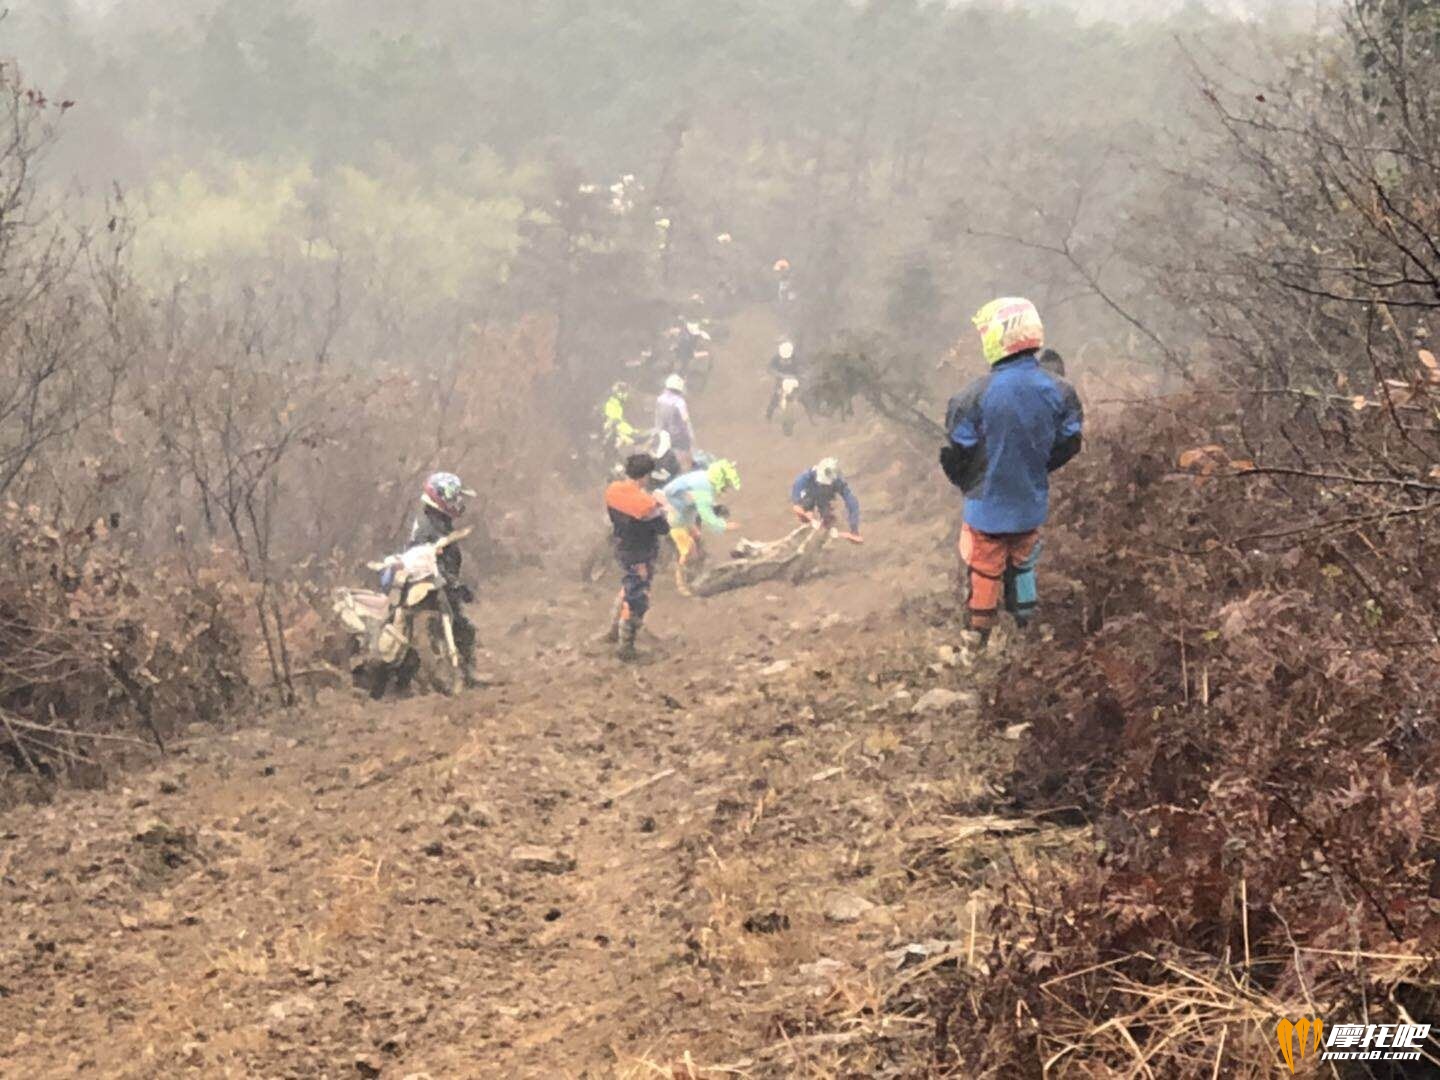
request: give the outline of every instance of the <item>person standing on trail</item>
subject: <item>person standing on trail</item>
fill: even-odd
[[[605,491],[605,503],[613,530],[616,555],[622,571],[622,586],[610,628],[605,639],[618,645],[617,657],[623,661],[637,660],[636,638],[649,607],[651,586],[661,538],[669,529],[665,505],[645,484],[656,466],[650,454],[632,454],[624,463],[625,479],[613,481]]]
[[[1034,304],[1022,298],[1000,298],[986,305],[973,317],[990,370],[950,400],[944,424],[949,438],[939,457],[946,477],[966,495],[958,550],[967,584],[967,626],[987,638],[997,619],[1001,601],[1022,629],[1032,618],[1037,605],[1035,570],[1041,550],[1040,529],[1048,517],[1049,474],[1070,461],[1081,449],[1083,411],[1077,393],[1068,381],[1042,366],[1039,355],[1044,345],[1043,325]]]
[[[846,511],[848,531],[842,535],[856,544],[863,542],[860,533],[860,502],[844,477],[836,457],[826,457],[813,467],[802,472],[793,483],[790,494],[792,510],[801,521],[817,524],[827,529],[835,527],[837,520],[834,503],[838,497],[843,503]]]
[[[670,439],[670,445],[683,472],[688,470],[694,465],[694,432],[685,395],[686,386],[684,378],[676,372],[666,378],[663,391],[658,397],[656,403],[654,428],[667,432]]]
[[[677,589],[684,596],[691,595],[686,578],[686,569],[699,548],[699,540],[703,530],[719,533],[738,528],[738,524],[728,521],[726,511],[718,503],[718,497],[728,490],[738,490],[740,486],[738,472],[733,462],[724,458],[709,463],[705,469],[694,469],[670,481],[663,489],[663,496],[670,509],[669,521],[670,535],[679,553],[675,573]]]
[[[457,475],[438,471],[428,477],[422,486],[421,509],[413,524],[409,540],[409,547],[434,543],[454,532],[454,520],[464,512],[466,498],[475,497],[475,491],[464,487]],[[474,625],[463,612],[463,605],[474,599],[472,589],[460,581],[462,555],[458,544],[450,543],[439,553],[438,566],[452,612],[454,640],[466,686],[476,685],[475,658],[477,635]]]

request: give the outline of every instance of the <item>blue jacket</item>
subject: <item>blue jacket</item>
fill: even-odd
[[[1040,367],[1033,351],[1003,360],[949,401],[945,425],[950,441],[946,473],[965,493],[964,521],[976,530],[994,534],[1024,533],[1039,528],[1048,517],[1048,474],[1068,462],[1080,450],[1083,410],[1072,384]]]
[[[815,470],[811,468],[801,473],[792,485],[790,501],[808,511],[826,514],[833,500],[838,496],[843,500],[847,512],[849,533],[858,533],[860,525],[860,505],[858,499],[849,485],[842,477],[832,485],[822,485],[817,482]]]

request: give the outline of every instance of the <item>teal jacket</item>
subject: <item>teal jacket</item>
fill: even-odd
[[[711,532],[725,532],[726,521],[715,513],[715,490],[704,469],[696,469],[681,475],[664,486],[663,495],[671,507],[671,527],[693,527],[698,523]]]

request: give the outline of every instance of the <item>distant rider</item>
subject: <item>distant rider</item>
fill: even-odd
[[[475,497],[475,491],[465,488],[456,474],[438,471],[427,478],[422,488],[421,509],[413,524],[409,541],[411,547],[436,542],[454,531],[454,520],[464,512],[466,498]],[[460,581],[462,557],[459,545],[451,543],[440,551],[437,561],[446,594],[452,609],[454,639],[466,685],[475,685],[475,653],[477,637],[474,625],[463,612],[463,605],[474,599],[472,589]]]
[[[627,383],[621,381],[613,384],[609,396],[602,406],[603,420],[602,435],[606,448],[612,453],[622,453],[636,442],[637,430],[626,421],[624,413],[632,391]]]
[[[622,571],[622,586],[607,640],[618,644],[617,657],[624,662],[637,659],[636,638],[649,607],[651,586],[661,539],[669,529],[665,505],[649,488],[647,482],[656,464],[649,454],[633,454],[625,461],[625,479],[613,481],[605,491],[605,504],[613,528],[615,552]]]
[[[701,339],[699,324],[679,318],[672,332],[675,337],[673,350],[674,354],[676,371],[687,374],[691,372],[696,353]]]
[[[959,551],[968,585],[967,616],[968,626],[986,638],[995,624],[1001,600],[1022,628],[1031,620],[1037,604],[1035,569],[1041,550],[1040,529],[1048,517],[1049,475],[1072,459],[1081,449],[1083,410],[1072,384],[1042,365],[1043,327],[1036,307],[1023,298],[1001,298],[983,307],[973,320],[981,336],[983,354],[992,369],[950,400],[945,425],[949,438],[941,453],[942,469],[965,496]]]
[[[788,260],[782,257],[776,260],[772,267],[776,281],[776,299],[781,306],[793,302],[795,298],[795,294],[792,282],[791,265]]]
[[[802,520],[830,528],[836,526],[835,500],[840,498],[846,510],[848,531],[841,535],[853,542],[863,542],[860,533],[860,506],[858,498],[845,478],[836,457],[827,457],[798,476],[792,486],[790,494],[793,512]]]
[[[719,533],[738,528],[736,523],[728,521],[726,513],[719,504],[719,497],[727,491],[740,489],[740,480],[734,462],[720,458],[702,469],[692,469],[671,481],[663,488],[663,495],[670,508],[669,523],[671,536],[679,553],[675,574],[678,591],[683,595],[690,595],[685,568],[697,551],[702,530]]]
[[[767,421],[771,420],[782,399],[784,389],[783,384],[786,379],[800,380],[801,372],[801,362],[793,342],[787,339],[780,342],[774,355],[769,362],[766,368],[774,378],[772,392],[765,415]]]
[[[663,431],[670,437],[670,448],[674,453],[682,471],[690,469],[694,463],[695,436],[685,394],[686,386],[684,378],[678,372],[666,377],[663,391],[657,398],[655,412],[655,428]]]

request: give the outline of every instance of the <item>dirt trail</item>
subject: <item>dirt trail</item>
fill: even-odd
[[[481,611],[496,686],[455,697],[375,705],[332,691],[309,710],[227,735],[197,736],[177,757],[107,793],[75,792],[5,819],[0,857],[0,1075],[392,1077],[657,1075],[789,1075],[844,1054],[849,1065],[878,1075],[923,1044],[926,1025],[910,998],[915,973],[894,950],[930,940],[934,973],[937,941],[976,943],[966,894],[979,863],[946,838],[957,818],[992,802],[988,777],[1011,745],[975,716],[976,666],[941,649],[953,643],[938,528],[920,530],[889,517],[883,479],[858,469],[855,480],[867,512],[865,548],[840,547],[829,574],[799,587],[764,587],[688,602],[661,585],[652,622],[659,639],[647,664],[624,668],[584,643],[603,621],[611,587],[587,589],[554,572],[492,585]],[[785,489],[796,471],[832,448],[806,427],[792,443],[754,422],[768,387],[757,377],[772,336],[760,320],[741,326],[720,360],[730,369],[696,411],[705,445],[740,459],[745,488],[732,506],[748,535],[774,536],[786,527]],[[963,695],[938,712],[913,716],[914,701],[937,686]],[[853,434],[839,450],[864,461]]]

